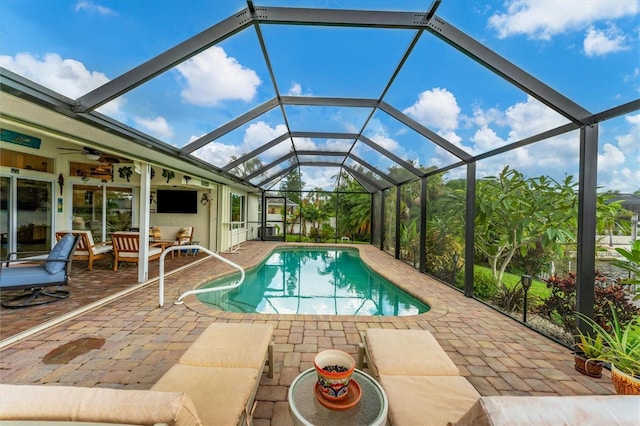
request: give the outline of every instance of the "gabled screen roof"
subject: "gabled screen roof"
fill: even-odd
[[[139,2],[22,2],[9,0],[0,6],[7,23],[0,52],[0,66],[73,99],[68,108],[80,117],[101,113],[149,137],[154,147],[165,145],[203,166],[260,190],[273,190],[285,174],[298,167],[308,188],[333,189],[341,172],[353,175],[367,190],[376,191],[425,176],[426,170],[445,169],[546,138],[544,131],[555,137],[612,116],[620,116],[614,128],[607,128],[608,146],[601,144],[603,156],[617,149],[624,158],[618,166],[640,170],[637,150],[640,140],[638,37],[638,0],[573,2],[503,1],[474,2],[462,7],[455,1],[348,1],[334,2],[292,1],[235,2],[181,1]]]

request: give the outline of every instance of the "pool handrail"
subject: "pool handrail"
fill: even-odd
[[[241,276],[239,281],[237,283],[219,287],[214,287],[202,289],[190,290],[181,294],[174,304],[183,304],[183,298],[192,294],[197,294],[214,291],[218,291],[236,288],[244,282],[245,276],[245,272],[243,268],[235,263],[200,245],[196,244],[190,245],[177,245],[168,247],[161,255],[159,265],[159,306],[164,307],[164,263],[166,255],[170,252],[177,250],[200,250],[240,271]]]

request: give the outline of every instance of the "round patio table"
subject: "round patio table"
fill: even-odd
[[[354,407],[340,411],[327,408],[317,400],[314,391],[314,387],[317,382],[317,375],[315,369],[311,368],[303,372],[295,378],[290,387],[288,393],[289,408],[294,424],[307,426],[312,425],[320,426],[325,425],[347,425],[351,426],[360,425],[383,425],[387,424],[388,403],[386,395],[379,383],[366,373],[356,369],[352,377],[360,386],[362,393],[361,399]]]

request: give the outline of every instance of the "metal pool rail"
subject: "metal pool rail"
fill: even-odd
[[[159,306],[164,307],[164,261],[166,256],[170,251],[181,250],[200,250],[240,271],[241,277],[236,283],[224,286],[192,290],[187,291],[180,295],[174,304],[183,304],[183,298],[189,295],[215,291],[219,291],[237,288],[239,286],[245,281],[245,272],[242,267],[215,253],[206,248],[199,245],[178,245],[169,247],[161,254],[159,265]]]

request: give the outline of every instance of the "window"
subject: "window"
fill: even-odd
[[[245,196],[237,194],[231,193],[231,222],[244,222],[245,218]]]

